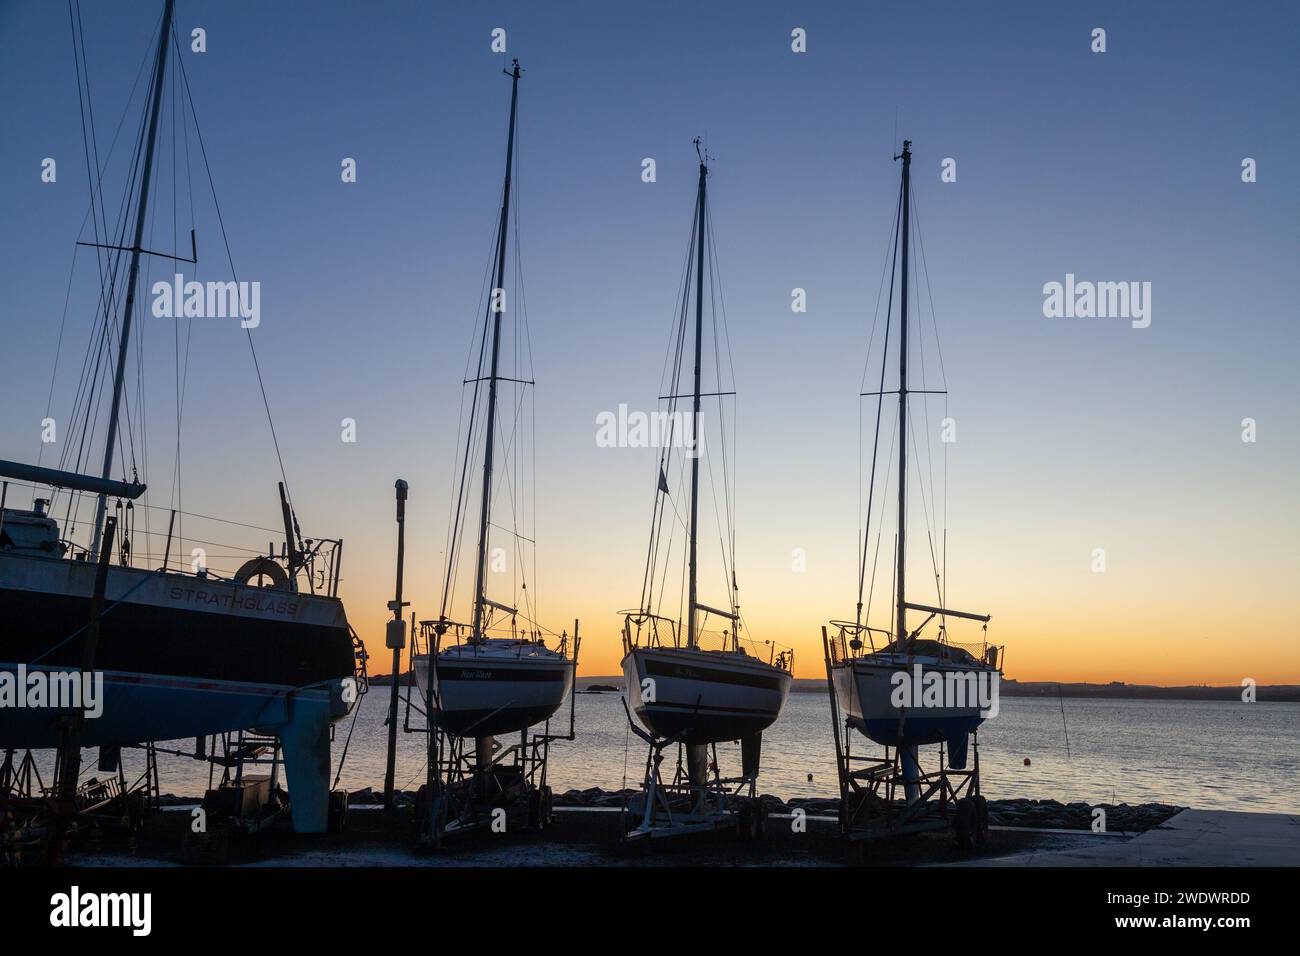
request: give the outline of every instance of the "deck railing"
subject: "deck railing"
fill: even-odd
[[[440,619],[421,621],[413,642],[413,653],[417,655],[436,655],[448,647],[466,647],[477,653],[483,641],[476,639],[473,624]],[[519,641],[518,656],[523,656],[530,646],[540,645],[556,652],[566,659],[572,659],[576,650],[576,639],[565,631],[558,635],[548,634],[539,628],[521,627],[516,618],[495,625],[490,623],[482,628],[482,638]],[[549,636],[551,644],[546,644]]]
[[[262,558],[288,568],[290,555],[284,527],[261,526],[179,509],[152,506],[141,501],[127,502],[112,500],[108,511],[118,519],[113,564],[145,570],[159,570],[220,580],[234,580],[245,566]],[[6,481],[5,509],[12,511],[29,509],[37,499],[46,502],[45,513],[56,522],[63,556],[74,561],[95,560],[90,553],[97,502],[96,495]],[[297,554],[297,579],[293,584],[299,592],[337,596],[341,575],[342,539],[302,537],[292,545]]]
[[[831,626],[834,630],[827,643],[832,667],[864,656],[889,652],[905,653],[904,649],[897,647],[890,631],[848,621],[831,621]],[[1004,667],[1005,646],[994,644],[986,639],[987,627],[980,628],[985,639],[974,642],[959,642],[949,639],[946,625],[941,625],[937,639],[943,646],[959,649],[978,661],[1001,671]]]
[[[695,648],[701,651],[723,653],[740,654],[786,671],[793,671],[793,649],[773,641],[756,639],[729,629],[720,630],[700,629],[697,634]],[[625,654],[636,648],[668,648],[679,649],[687,646],[685,630],[677,620],[640,611],[624,611],[623,641]]]

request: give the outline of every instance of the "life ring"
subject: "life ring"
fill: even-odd
[[[269,584],[262,583],[256,586],[287,589],[289,584],[288,577],[283,567],[273,560],[265,556],[260,556],[247,561],[235,572],[234,579],[237,583],[246,584],[256,578],[262,578],[269,579]]]

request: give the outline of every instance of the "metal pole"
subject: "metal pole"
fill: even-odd
[[[697,647],[697,559],[699,468],[702,450],[700,442],[701,406],[701,375],[703,280],[706,218],[706,179],[708,172],[704,157],[701,153],[697,200],[697,237],[695,342],[692,432],[693,436],[691,510],[690,521],[689,564],[688,648]],[[686,745],[689,782],[701,805],[704,798],[703,789],[707,783],[708,763],[707,747],[703,745]]]
[[[693,435],[692,480],[689,551],[688,648],[697,646],[696,622],[697,590],[697,549],[699,462],[702,450],[700,444],[701,393],[702,308],[705,231],[706,179],[708,171],[702,155],[700,161],[697,201],[697,255],[694,378],[692,434]]]
[[[908,362],[907,358],[908,336],[907,321],[910,175],[911,143],[905,139],[901,156],[903,161],[902,180],[902,279],[900,295],[900,324],[899,439],[898,534],[896,574],[897,599],[895,641],[907,639],[905,592],[905,559],[907,432],[907,380]]]
[[[575,618],[574,627],[573,645],[574,679],[571,689],[571,705],[570,724],[568,738],[572,742],[576,737],[576,672],[580,648],[579,625],[579,620]]]
[[[907,361],[908,331],[907,324],[910,203],[910,140],[904,140],[902,154],[902,280],[900,294],[900,341],[899,420],[899,477],[897,575],[897,601],[896,642],[906,640],[909,652],[912,645],[906,629],[905,577],[906,477],[907,451]],[[910,805],[920,800],[918,753],[915,746],[900,747],[902,752],[906,802]]]
[[[434,719],[434,682],[436,678],[436,656],[439,642],[436,630],[428,636],[426,649],[428,660],[427,678],[425,683],[426,749],[426,791],[429,809],[429,834],[433,847],[441,847],[441,812],[443,791],[441,773],[441,736]]]
[[[163,570],[167,569],[169,563],[170,551],[172,543],[174,526],[176,515],[176,510],[172,509],[170,513],[169,522],[166,540],[163,565]]]
[[[115,449],[116,435],[124,382],[125,369],[145,223],[159,115],[173,14],[173,0],[166,0],[156,61],[147,143],[142,172],[133,243],[127,283],[126,299],[122,318],[120,338],[101,476],[105,480],[109,480]],[[98,499],[91,553],[97,552],[107,504],[107,493],[101,492]]]
[[[841,805],[839,822],[842,833],[847,831],[850,818],[848,803],[848,770],[841,741],[840,730],[841,717],[835,689],[829,637],[827,628],[823,625],[822,632],[825,663],[837,765],[837,775],[839,784]],[[842,665],[848,667],[850,685],[855,679],[851,662],[846,662]]]
[[[68,824],[76,812],[75,800],[80,770],[81,732],[85,713],[80,707],[74,707],[60,743],[58,754],[58,768],[57,811],[46,850],[47,863],[56,863],[60,854],[62,839]],[[80,670],[83,704],[85,697],[84,689],[86,680],[92,680],[101,619],[104,611],[105,596],[117,518],[108,515],[101,539],[101,548],[91,598],[90,616],[81,645]]]
[[[482,637],[482,617],[485,598],[485,582],[491,487],[495,434],[496,404],[502,307],[494,294],[489,300],[489,309],[493,317],[493,334],[487,417],[485,436],[486,440],[482,492],[472,636],[476,641]],[[498,239],[496,281],[495,289],[499,295],[504,296],[504,281],[517,102],[517,92],[520,69],[518,61],[514,59],[512,71],[512,89],[505,173]]]
[[[386,644],[392,649],[391,684],[388,724],[387,757],[384,787],[384,803],[385,813],[391,823],[393,817],[397,728],[397,717],[401,676],[400,671],[400,656],[405,643],[403,615],[404,538],[405,503],[407,499],[408,485],[405,480],[398,479],[395,484],[396,504],[396,518],[398,529],[397,559],[395,599],[388,605],[394,616],[388,625]]]

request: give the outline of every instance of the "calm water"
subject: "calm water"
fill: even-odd
[[[1003,697],[999,717],[986,722],[980,736],[984,792],[992,798],[1026,797],[1089,802],[1167,802],[1206,808],[1300,812],[1300,703],[1269,703],[1064,700],[1065,727],[1059,701]],[[644,745],[629,731],[618,694],[580,694],[577,699],[578,740],[554,745],[550,778],[555,789],[598,787],[610,789],[637,784],[645,756]],[[783,797],[837,795],[828,700],[822,693],[793,693],[781,718],[765,735],[761,790]],[[385,734],[383,723],[389,688],[377,686],[363,699],[340,785],[352,790],[383,785]],[[199,795],[207,786],[207,765],[193,759],[160,756],[161,791],[184,795]],[[423,736],[399,732],[398,787],[412,790],[424,780]],[[349,728],[347,721],[339,725],[333,754],[335,770]],[[718,747],[725,768],[738,765],[738,747]],[[142,765],[136,753],[125,754],[128,772]],[[1071,755],[1066,754],[1066,728]]]

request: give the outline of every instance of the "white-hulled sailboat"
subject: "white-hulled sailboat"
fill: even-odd
[[[648,769],[646,815],[640,832],[650,832],[656,788],[664,790],[658,779],[658,754],[667,743],[683,744],[686,756],[686,783],[698,808],[712,769],[716,784],[739,782],[752,789],[758,771],[762,732],[779,717],[792,685],[792,652],[772,642],[758,642],[744,636],[735,569],[733,512],[722,398],[736,394],[718,382],[715,392],[702,391],[706,265],[713,283],[717,278],[712,256],[711,223],[708,213],[708,157],[700,152],[697,197],[687,269],[672,339],[673,358],[667,383],[660,454],[658,458],[650,540],[639,608],[623,612],[624,673],[627,704],[648,733],[637,732],[652,744],[654,768]],[[704,398],[718,398],[718,440],[724,500],[718,513],[726,607],[704,604],[699,594],[700,482]],[[735,740],[742,742],[742,774],[731,781],[718,779],[716,759],[710,760],[709,749],[718,743]],[[674,614],[663,613],[667,570],[675,562],[684,562],[685,581]],[[675,470],[681,472],[679,484],[687,489],[689,509],[685,519],[676,511],[669,479]],[[673,555],[673,528],[685,522],[685,554]],[[712,313],[715,348],[725,340],[725,316]],[[721,620],[721,631],[705,631],[709,616]],[[687,347],[687,334],[693,337],[693,377],[687,382],[692,354]],[[690,320],[690,286],[694,283],[694,321]],[[681,415],[681,401],[690,401],[689,414]]]
[[[472,396],[455,499],[440,617],[423,623],[424,647],[412,655],[420,697],[431,702],[433,724],[450,737],[475,739],[476,765],[482,770],[492,763],[496,736],[522,732],[549,719],[572,694],[576,664],[578,635],[557,634],[549,647],[542,628],[534,621],[527,581],[517,582],[518,599],[509,604],[487,596],[491,554],[492,508],[499,421],[499,388],[503,383],[521,390],[533,384],[526,376],[502,373],[502,321],[508,313],[514,318],[513,332],[518,342],[525,333],[521,309],[506,310],[505,282],[520,67],[517,60],[510,71],[512,85],[503,192],[496,242],[492,289],[478,339],[478,367],[467,383]],[[482,466],[477,545],[474,566],[474,592],[468,621],[459,623],[447,617],[453,602],[459,547],[476,458],[475,445],[482,440]],[[520,555],[519,542],[531,543],[515,528],[511,553]]]

